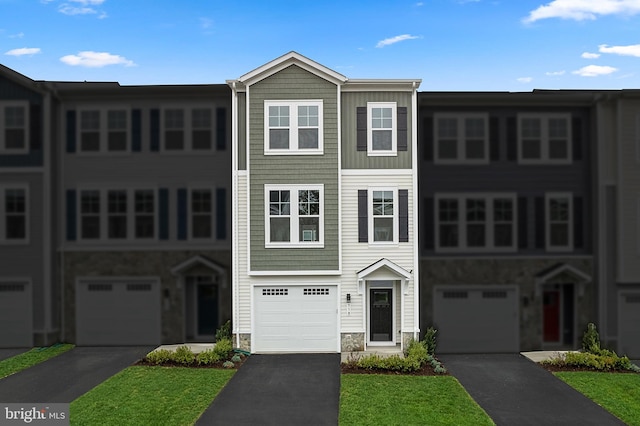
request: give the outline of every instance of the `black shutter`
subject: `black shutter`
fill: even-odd
[[[356,114],[357,146],[357,151],[367,151],[367,107],[356,107]]]
[[[425,117],[423,120],[422,139],[423,160],[427,161],[433,161],[434,147],[434,121],[433,117]]]
[[[180,240],[186,240],[187,236],[187,190],[183,188],[177,189],[177,238]]]
[[[141,152],[141,109],[133,109],[131,112],[131,120],[132,142],[132,152]]]
[[[76,110],[68,110],[66,113],[66,153],[74,153],[76,150]]]
[[[66,237],[68,241],[75,241],[77,238],[77,198],[75,189],[67,189],[66,192]]]
[[[507,157],[508,161],[517,161],[518,155],[518,144],[517,125],[517,121],[516,117],[507,117]]]
[[[584,248],[585,231],[584,228],[584,215],[583,196],[574,196],[573,201],[573,243],[574,249],[580,249]]]
[[[226,150],[227,126],[227,112],[226,108],[216,108],[216,148],[218,151],[222,151]]]
[[[160,113],[159,109],[151,109],[150,112],[150,150],[155,152],[159,151],[160,147]]]
[[[400,189],[398,192],[398,200],[399,238],[399,242],[409,242],[409,222],[408,199],[408,190],[404,189]]]
[[[358,242],[368,242],[368,190],[358,190]]]
[[[535,247],[538,249],[545,249],[545,236],[546,232],[545,225],[546,224],[545,219],[545,201],[544,197],[536,197],[535,200]]]
[[[31,151],[42,151],[42,106],[39,104],[32,104],[30,107],[29,115],[30,139],[29,143]]]
[[[528,249],[528,226],[527,201],[527,197],[519,197],[517,203],[518,201],[518,213],[517,217],[518,223],[518,247],[521,249]]]
[[[169,237],[169,192],[167,188],[161,188],[159,191],[159,210],[158,214],[159,218],[159,239],[163,240],[167,240]]]
[[[397,107],[397,151],[408,151],[408,121],[407,107]]]
[[[572,142],[573,160],[578,161],[583,159],[583,138],[582,119],[579,117],[574,117],[572,120]]]
[[[495,162],[500,161],[500,154],[499,121],[499,117],[490,117],[489,122],[489,141],[490,161]]]
[[[427,250],[434,250],[435,246],[435,225],[434,198],[429,197],[424,199],[424,209],[423,211],[424,223],[423,227],[424,231],[424,248]]]
[[[216,238],[220,240],[226,239],[227,224],[226,213],[226,188],[218,188],[216,191]]]

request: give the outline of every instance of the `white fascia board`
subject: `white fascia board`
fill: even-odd
[[[343,92],[377,91],[411,92],[417,90],[423,80],[419,79],[349,79],[342,87]]]

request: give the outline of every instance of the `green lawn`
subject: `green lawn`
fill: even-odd
[[[493,421],[488,416],[472,399],[456,379],[450,376],[422,376],[359,374],[343,374],[341,378],[340,425],[474,425],[494,425]]]
[[[40,363],[65,352],[73,348],[75,345],[67,344],[58,344],[48,347],[41,347],[33,348],[26,352],[7,359],[0,362],[0,379]]]
[[[640,374],[622,373],[578,372],[556,372],[555,375],[588,397],[631,426],[640,426]]]
[[[70,420],[72,425],[150,425],[154,424],[179,425],[191,425],[196,421],[236,371],[204,368],[156,367],[132,366],[122,371],[74,401],[70,404]]]

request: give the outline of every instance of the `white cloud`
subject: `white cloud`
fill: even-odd
[[[35,55],[34,54],[42,53],[40,48],[28,48],[24,47],[26,48],[19,48],[10,50],[6,52],[5,51],[5,55],[16,56]]]
[[[538,20],[552,18],[570,19],[577,20],[595,20],[598,16],[609,15],[634,15],[640,12],[640,0],[554,0],[547,4],[542,6],[530,12],[528,17],[523,20],[527,24]]]
[[[80,66],[92,68],[98,68],[110,65],[114,65],[135,66],[134,62],[118,55],[114,55],[106,52],[83,51],[78,53],[78,55],[67,55],[60,58],[60,61],[68,65],[75,66]]]
[[[563,70],[559,71],[546,72],[545,75],[550,76],[560,76],[565,74],[565,71]]]
[[[585,52],[584,51],[581,55],[582,58],[587,59],[595,59],[600,57],[601,55],[597,53]]]
[[[99,18],[101,19],[107,17],[106,13],[95,8],[94,6],[99,6],[103,4],[106,0],[68,0],[68,3],[62,3],[58,8],[58,12],[68,15],[75,15],[96,14],[100,13]]]
[[[534,79],[531,77],[521,77],[516,80],[520,83],[529,83]]]
[[[9,35],[9,38],[22,38],[24,37],[24,33],[22,32],[19,33],[11,35]]]
[[[615,46],[599,45],[599,51],[603,53],[610,53],[619,55],[628,56],[640,57],[640,44],[635,45],[621,46]]]
[[[607,75],[618,71],[618,69],[613,67],[607,66],[590,65],[582,68],[571,73],[585,77],[594,77],[603,75]]]
[[[402,34],[404,35],[400,35],[382,40],[377,43],[376,47],[378,48],[382,48],[386,46],[394,44],[402,41],[421,38],[421,37],[408,34]]]

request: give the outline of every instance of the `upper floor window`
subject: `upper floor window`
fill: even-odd
[[[196,239],[204,238],[205,239],[213,238],[213,221],[214,217],[213,212],[213,197],[212,190],[204,188],[202,189],[190,189],[190,209],[191,213],[190,232],[191,238]]]
[[[571,122],[569,114],[518,114],[518,162],[524,164],[569,164],[572,160],[572,145]]]
[[[434,118],[435,124],[435,134],[434,155],[435,163],[446,164],[487,164],[489,160],[488,118],[486,114],[436,114]]]
[[[265,154],[322,154],[323,150],[323,100],[305,100],[303,101],[264,101],[265,139]]]
[[[7,185],[0,186],[0,198],[1,202],[0,207],[0,242],[5,243],[24,243],[28,242],[29,235],[28,224],[29,207],[28,198],[28,189],[27,185]]]
[[[474,250],[483,251],[512,251],[516,249],[516,227],[517,223],[516,199],[514,194],[508,193],[504,194],[436,194],[436,251],[469,251]]]
[[[79,118],[79,151],[85,153],[101,153],[99,152],[120,153],[130,151],[130,132],[129,111],[126,109],[86,109],[80,111]]]
[[[397,112],[396,103],[370,102],[367,105],[367,115],[368,119],[367,128],[367,150],[369,156],[378,156],[397,155]]]
[[[546,250],[550,251],[569,251],[573,250],[573,196],[569,193],[547,193],[545,196],[546,225],[545,232],[545,240],[547,244]]]
[[[211,151],[213,148],[212,137],[213,109],[205,107],[199,107],[195,108],[164,108],[163,113],[162,127],[163,149],[166,152],[197,151]]]
[[[265,236],[265,246],[270,247],[322,247],[324,243],[324,230],[323,185],[293,185],[285,186],[265,185]]]
[[[373,225],[370,228],[372,233],[370,241],[375,242],[398,242],[396,228],[397,230],[397,209],[395,208],[397,190],[393,189],[388,190],[371,190],[372,210],[371,220]]]
[[[16,102],[6,103],[4,102],[0,104],[0,152],[5,153],[23,153],[27,152],[28,148],[29,127],[28,106],[27,102]]]

